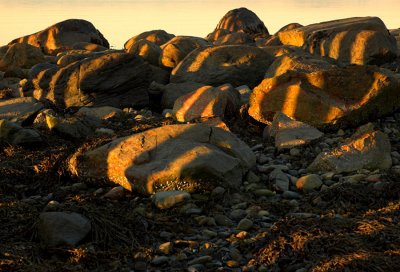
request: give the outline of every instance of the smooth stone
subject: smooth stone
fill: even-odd
[[[322,186],[322,182],[319,176],[315,174],[311,174],[309,175],[303,176],[298,179],[296,183],[296,187],[298,190],[309,191],[317,189]]]
[[[253,221],[250,220],[246,218],[243,219],[238,223],[237,228],[238,230],[247,231],[252,228],[253,224]]]
[[[160,209],[167,209],[175,206],[180,203],[184,202],[190,199],[191,199],[191,195],[188,192],[184,191],[166,191],[164,192],[157,192],[153,197],[153,202],[156,207]]]

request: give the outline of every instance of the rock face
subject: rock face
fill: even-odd
[[[39,236],[44,244],[48,247],[55,247],[64,245],[75,246],[91,231],[91,222],[87,218],[80,214],[72,212],[73,213],[61,212],[45,212],[40,214],[39,219],[38,226],[38,230]]]
[[[28,44],[14,44],[9,46],[7,50],[3,56],[0,56],[0,71],[5,71],[8,69],[16,67],[28,69],[37,64],[45,61],[44,56],[40,49],[37,48]]]
[[[151,67],[142,59],[130,54],[122,53],[112,53],[84,59],[59,69],[56,73],[51,73],[51,79],[49,83],[43,82],[40,84],[46,88],[35,90],[34,96],[38,99],[46,98],[61,107],[68,108],[74,106],[104,106],[123,107],[142,106],[147,105],[149,101],[147,90],[150,83],[152,72]]]
[[[361,17],[359,18],[353,18],[324,22],[318,24],[314,24],[286,31],[282,31],[278,33],[280,41],[285,45],[292,45],[301,47],[308,52],[337,60],[344,63],[359,64],[359,65],[381,63],[395,58],[396,54],[396,43],[394,38],[390,35],[383,22],[378,17]]]
[[[250,44],[254,43],[254,40],[249,34],[241,32],[237,32],[233,33],[230,33],[221,37],[221,38],[218,39],[212,44],[217,45],[235,45],[246,44]]]
[[[11,144],[16,145],[21,145],[38,143],[42,142],[42,138],[38,132],[32,129],[29,129],[23,128],[17,124],[8,121],[3,119],[0,119],[0,139],[1,141],[5,141]]]
[[[372,66],[349,66],[342,68],[337,68],[312,72],[289,71],[279,76],[265,79],[253,91],[250,98],[249,114],[258,121],[267,123],[279,110],[288,116],[318,128],[326,126],[358,125],[364,122],[392,112],[399,107],[400,103],[398,93],[400,82],[392,72]]]
[[[73,45],[79,42],[87,42],[100,45],[109,49],[109,43],[99,31],[88,21],[76,19],[70,19],[58,23],[36,33],[12,40],[9,44],[20,43],[27,43],[41,49],[45,54],[54,55],[62,51],[73,49]]]
[[[13,122],[21,124],[25,124],[33,120],[38,112],[43,108],[43,104],[39,102],[35,99],[31,97],[25,97],[23,98],[17,98],[0,101],[0,119],[4,119]]]
[[[74,44],[73,43],[72,49],[75,50],[83,50],[93,52],[99,52],[107,50],[108,48],[105,47],[98,44],[87,42],[78,42]]]
[[[157,45],[147,40],[142,39],[136,42],[130,46],[127,50],[127,52],[136,56],[140,56],[141,57],[150,63],[150,64],[158,66],[159,62],[159,59],[162,51],[160,47]]]
[[[258,35],[260,34],[269,35],[268,30],[262,21],[258,17],[255,13],[243,7],[241,8],[231,10],[221,19],[216,28],[216,30],[222,29],[227,30],[231,32],[242,32],[247,33],[251,35]]]
[[[82,154],[76,154],[70,161],[70,171],[80,177],[101,180],[109,180],[122,186],[128,190],[133,190],[146,194],[151,194],[158,191],[181,190],[191,192],[208,188],[216,183],[222,183],[227,186],[237,187],[241,184],[243,176],[249,169],[255,165],[255,156],[249,147],[232,134],[221,129],[199,124],[192,124],[188,125],[170,125],[150,130],[130,136],[117,139],[108,144]]]
[[[171,68],[172,69],[178,65],[189,53],[198,48],[202,48],[210,45],[207,41],[203,39],[198,37],[186,36],[178,36],[173,38],[166,43],[161,46],[162,51],[160,57],[160,66],[167,68]]]
[[[314,140],[321,138],[323,135],[323,133],[313,127],[301,122],[294,120],[291,118],[280,112],[277,112],[273,119],[272,125],[269,130],[269,135],[275,138],[275,147],[279,149],[291,148],[307,144]]]
[[[268,53],[262,49],[250,46],[240,45],[227,45],[225,46],[216,46],[203,49],[198,49],[189,54],[171,73],[171,83],[177,83],[190,81],[202,83],[207,85],[218,86],[227,83],[231,83],[234,87],[246,85],[252,88],[262,80],[264,75],[274,58]]]
[[[127,50],[134,44],[140,40],[146,40],[151,42],[159,46],[160,46],[175,37],[175,35],[167,33],[166,31],[162,30],[150,30],[152,31],[147,31],[135,36],[131,38],[124,44],[124,48]]]
[[[384,170],[390,168],[392,164],[391,153],[391,146],[388,136],[382,132],[378,131],[370,131],[368,132],[360,133],[347,140],[345,143],[330,151],[321,153],[317,157],[308,168],[308,170],[313,172],[322,171],[332,171],[336,173],[349,172],[356,171],[362,169],[368,169],[373,170],[380,169]]]
[[[200,118],[223,117],[226,111],[233,113],[237,111],[240,105],[240,95],[237,90],[233,88],[230,84],[226,84],[216,88],[209,86],[204,86],[190,93],[180,97],[176,100],[173,109],[173,113],[177,121],[182,122],[186,122]]]
[[[166,85],[161,85],[157,84],[157,87],[153,82],[150,87],[154,89],[157,91],[162,93],[161,106],[165,109],[169,109],[173,108],[175,101],[180,97],[196,90],[206,85],[200,83],[194,82],[185,82],[183,83],[170,83]]]

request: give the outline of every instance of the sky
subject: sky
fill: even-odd
[[[177,35],[188,35],[204,37],[214,29],[219,21],[229,10],[240,7],[246,7],[256,13],[268,28],[270,33],[274,33],[284,25],[295,22],[305,25],[335,19],[360,16],[378,16],[383,20],[388,28],[400,28],[400,0],[382,0],[378,1],[366,0],[293,0],[267,1],[256,0],[252,1],[222,0],[217,1],[205,0],[173,0],[167,1],[155,0],[19,0],[0,0],[0,9],[2,13],[0,20],[0,46],[6,44],[15,38],[34,33],[63,20],[73,18],[89,20],[100,30],[114,48],[122,48],[124,43],[130,38],[142,32],[155,29],[163,29],[170,33]]]

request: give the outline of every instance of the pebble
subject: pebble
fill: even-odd
[[[276,195],[274,194],[276,193],[268,189],[258,189],[252,192],[255,194],[255,195],[261,197],[259,196],[264,196],[268,197]]]
[[[217,225],[222,226],[228,226],[226,227],[232,226],[234,225],[231,219],[230,219],[226,216],[222,214],[218,214],[214,216],[215,221]]]
[[[164,243],[159,246],[159,250],[163,253],[167,255],[171,253],[172,251],[172,244],[171,242],[168,242]]]
[[[211,195],[214,198],[218,198],[222,197],[225,192],[225,188],[219,186],[217,187],[216,187],[212,190]]]
[[[198,257],[188,262],[188,265],[191,266],[197,264],[202,264],[212,261],[212,257],[210,256],[200,256],[202,257]]]
[[[242,209],[235,209],[237,210],[232,210],[230,214],[229,213],[229,217],[233,220],[239,220],[243,218],[247,215],[246,211]]]
[[[309,191],[317,189],[322,186],[322,182],[319,176],[315,174],[311,174],[299,178],[296,183],[296,186],[298,190]]]
[[[205,271],[205,269],[204,265],[200,264],[194,264],[196,265],[189,266],[187,269],[188,272],[198,272]]]
[[[167,209],[175,206],[180,203],[184,202],[190,199],[191,199],[191,195],[188,192],[184,191],[167,191],[163,192],[157,192],[157,193],[153,195],[153,203],[157,208],[162,209]]]
[[[239,266],[239,263],[237,261],[233,260],[228,260],[226,263],[226,265],[230,268],[234,268]]]
[[[152,261],[151,263],[157,266],[160,266],[169,262],[169,257],[165,256],[155,256]]]
[[[300,149],[296,148],[291,148],[290,151],[290,155],[296,157],[301,155],[301,153]]]
[[[207,229],[203,230],[203,235],[209,238],[214,238],[218,236],[218,233]]]
[[[236,228],[239,230],[246,231],[247,231],[253,227],[253,221],[252,221],[249,219],[245,218],[241,220],[238,224]]]
[[[285,191],[284,193],[283,191],[282,197],[286,199],[297,199],[301,198],[301,195],[299,193],[291,191]]]
[[[125,190],[122,186],[118,186],[113,188],[104,195],[104,197],[113,200],[119,200],[125,197]]]

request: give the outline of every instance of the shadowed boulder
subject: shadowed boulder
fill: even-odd
[[[27,43],[41,49],[46,54],[55,55],[59,52],[71,49],[73,49],[74,44],[81,42],[86,42],[100,45],[106,48],[109,48],[109,43],[100,32],[93,25],[93,24],[87,21],[78,19],[69,19],[53,25],[43,30],[33,34],[18,38],[10,42],[9,44],[20,43]]]
[[[207,189],[218,184],[235,188],[239,187],[246,172],[256,164],[255,156],[249,147],[234,135],[221,129],[199,124],[168,125],[126,137],[117,139],[107,144],[82,154],[78,153],[72,157],[69,164],[71,172],[79,177],[96,181],[107,180],[119,184],[128,190],[147,194],[151,194],[158,191],[183,190],[190,192]]]
[[[5,71],[8,69],[16,67],[23,68],[30,68],[35,65],[39,63],[45,62],[44,56],[40,49],[37,48],[28,44],[14,44],[8,46],[4,54],[0,56],[0,71]]]
[[[127,52],[136,56],[140,56],[151,64],[157,66],[159,65],[159,59],[162,51],[160,47],[152,42],[143,39],[138,41],[133,44],[127,49],[126,50]]]
[[[160,46],[175,37],[175,35],[167,33],[166,31],[162,30],[150,30],[152,31],[147,31],[135,36],[131,38],[124,44],[124,48],[127,50],[134,44],[138,41],[143,39],[151,42],[159,46]]]
[[[43,104],[39,102],[35,99],[31,97],[24,97],[22,98],[17,98],[0,101],[0,119],[4,119],[13,122],[24,125],[32,121],[35,117],[38,112],[43,108]]]
[[[249,34],[241,32],[236,32],[234,33],[230,33],[226,35],[223,36],[214,42],[214,45],[230,45],[249,44],[253,44],[254,42],[254,40]]]

